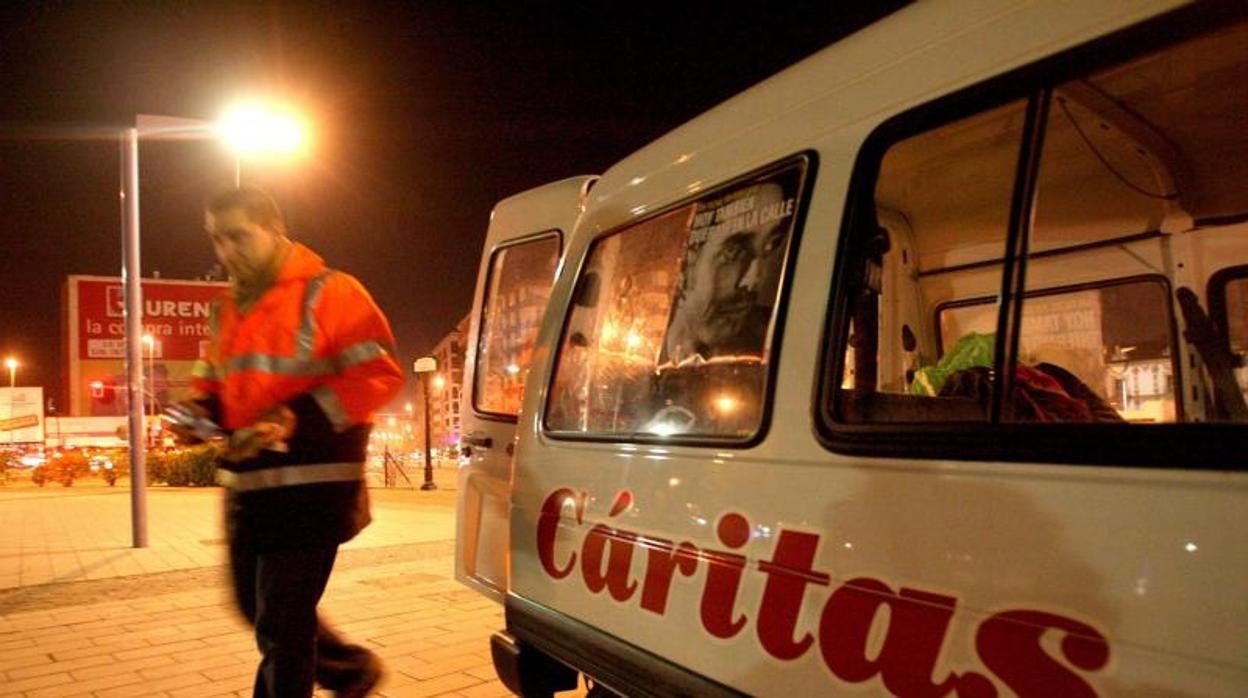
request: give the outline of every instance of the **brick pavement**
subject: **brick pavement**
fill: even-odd
[[[0,697],[38,698],[56,696],[249,696],[258,656],[249,629],[236,617],[227,595],[216,491],[152,488],[149,499],[151,548],[142,551],[129,548],[128,492],[74,487],[37,490],[0,489],[0,577],[9,587],[0,589]],[[344,548],[320,609],[351,639],[373,648],[391,668],[381,696],[469,696],[479,698],[511,695],[496,677],[489,656],[488,635],[503,625],[502,608],[452,580],[453,492],[373,491],[375,524]]]
[[[57,696],[249,696],[258,656],[249,630],[233,613],[226,591],[223,568],[214,568],[218,574],[201,588],[169,590],[148,588],[130,598],[22,610],[0,615],[0,696],[39,698]],[[336,570],[320,608],[349,637],[377,651],[392,670],[381,691],[382,696],[473,696],[480,698],[511,695],[496,677],[489,657],[488,634],[502,625],[501,607],[456,583],[451,576],[451,556],[433,549],[429,555],[408,560]],[[159,574],[127,578],[137,586]],[[80,583],[87,587],[117,582],[103,580]]]

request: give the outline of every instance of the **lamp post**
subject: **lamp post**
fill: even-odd
[[[421,377],[423,391],[424,413],[424,482],[420,489],[424,491],[437,490],[436,485],[433,480],[433,474],[430,450],[430,409],[429,388],[430,376],[438,370],[436,357],[427,356],[415,360],[413,367],[413,372]]]
[[[19,364],[16,358],[9,356],[5,361],[5,366],[8,368],[10,377],[10,395],[9,416],[12,417],[15,386],[15,378],[16,370]],[[8,441],[11,445],[13,441],[13,430],[8,430]]]
[[[147,547],[145,488],[146,477],[144,440],[132,437],[144,430],[142,351],[140,343],[142,317],[139,195],[139,139],[186,140],[221,140],[231,146],[235,153],[235,185],[240,184],[240,159],[243,154],[263,151],[293,153],[301,148],[304,140],[302,128],[292,117],[256,107],[230,109],[220,123],[160,115],[137,114],[134,128],[127,129],[122,133],[121,153],[123,253],[122,274],[124,298],[126,390],[128,401],[129,452],[131,468],[132,547]]]

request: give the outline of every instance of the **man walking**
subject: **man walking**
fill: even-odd
[[[211,199],[206,206],[206,227],[217,257],[229,274],[232,287],[214,304],[209,352],[194,368],[195,409],[223,426],[230,435],[217,476],[226,489],[226,517],[234,593],[241,613],[253,624],[261,658],[253,695],[267,698],[311,696],[315,680],[341,697],[366,696],[383,674],[380,660],[365,648],[345,643],[317,614],[316,608],[332,570],[338,546],[354,536],[371,521],[363,470],[372,412],[398,394],[403,378],[394,356],[394,341],[388,322],[362,285],[351,276],[328,268],[311,249],[289,240],[279,208],[265,192],[247,187],[227,190]]]

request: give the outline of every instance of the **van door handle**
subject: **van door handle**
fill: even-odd
[[[473,446],[487,449],[492,447],[492,438],[487,436],[469,435],[463,437],[464,441]]]

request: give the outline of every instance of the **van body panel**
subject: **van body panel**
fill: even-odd
[[[818,649],[838,634],[823,618],[832,593],[863,577],[880,581],[894,591],[935,594],[958,609],[940,639],[933,680],[967,672],[991,676],[975,649],[976,634],[997,614],[1022,608],[1073,619],[1097,629],[1110,641],[1114,663],[1096,678],[1105,695],[1161,695],[1202,682],[1193,695],[1242,695],[1246,678],[1241,630],[1247,618],[1240,598],[1210,590],[1241,590],[1248,554],[1240,540],[1248,488],[1245,478],[1208,473],[1183,477],[1152,471],[1104,471],[1045,464],[1017,467],[953,462],[854,460],[822,455],[795,462],[740,454],[643,447],[632,453],[610,445],[585,444],[544,456],[521,453],[513,513],[513,592],[715,680],[753,695],[777,695],[823,685],[850,688],[831,674]],[[750,522],[750,541],[737,551],[748,559],[733,608],[742,629],[729,639],[713,637],[700,622],[711,564],[702,560],[693,576],[674,575],[663,614],[639,606],[663,548],[633,543],[629,582],[637,588],[623,601],[588,588],[584,564],[589,533],[595,526],[721,551],[730,550],[717,535],[716,525],[732,512]],[[781,532],[815,537],[818,551],[809,569],[827,577],[805,586],[793,638],[813,641],[798,659],[780,661],[761,647],[762,596],[769,576],[759,565],[775,558]],[[554,563],[570,568],[567,576],[556,580],[544,569],[538,543],[542,504],[563,488],[573,491],[553,540]],[[631,493],[633,506],[614,516],[609,515],[620,491]],[[1121,523],[1147,521],[1183,521],[1182,530]]]
[[[583,200],[595,176],[579,176],[544,185],[498,202],[491,214],[475,294],[468,339],[462,390],[463,440],[467,461],[457,473],[457,519],[456,578],[500,602],[508,587],[508,514],[512,453],[515,436],[515,417],[487,411],[478,392],[478,364],[481,357],[483,308],[487,307],[491,267],[499,252],[532,242],[552,248],[557,258],[564,236],[572,229],[580,213]]]
[[[593,190],[570,238],[538,337],[520,416],[510,501],[511,617],[529,607],[568,621],[564,632],[593,634],[629,647],[629,666],[649,655],[659,667],[653,675],[611,676],[606,685],[624,694],[661,695],[670,692],[649,682],[673,665],[747,695],[1248,695],[1248,586],[1248,478],[1241,453],[1227,452],[1214,462],[1157,467],[858,456],[832,450],[819,436],[820,384],[832,311],[828,301],[856,164],[873,133],[900,114],[1180,7],[1178,2],[934,2],[912,5],[713,109],[611,167]],[[786,277],[769,391],[770,415],[757,441],[721,446],[572,438],[545,430],[544,417],[579,278],[597,242],[762,168],[801,154],[810,157],[809,186]],[[1248,226],[1239,221],[1199,230],[1182,211],[1159,206],[1156,229],[1072,256],[1039,256],[1028,262],[1028,282],[1041,291],[1140,279],[1192,288],[1207,307],[1206,281],[1219,269],[1243,263]],[[895,268],[884,271],[894,284],[911,279],[917,294],[880,310],[885,323],[913,322],[931,345],[944,306],[997,298],[1002,272],[969,257],[943,260],[957,273],[919,274]],[[896,245],[919,251],[905,211],[884,211],[877,217]],[[1179,410],[1189,422],[1200,418],[1205,400],[1182,384]],[[1199,359],[1181,339],[1174,346],[1179,366],[1196,367]],[[543,647],[552,653],[578,644],[564,636]],[[902,356],[881,356],[881,364],[901,366]]]

